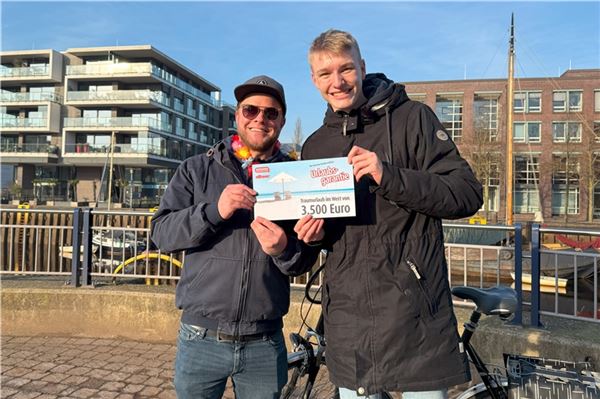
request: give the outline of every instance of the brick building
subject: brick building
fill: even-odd
[[[600,69],[587,70],[570,70],[555,78],[534,78],[514,79],[513,143],[513,209],[515,221],[576,222],[598,223],[600,219]],[[497,79],[414,82],[405,83],[410,98],[427,104],[434,110],[484,185],[485,205],[480,212],[493,221],[504,221],[506,212],[505,201],[506,128],[507,80]]]

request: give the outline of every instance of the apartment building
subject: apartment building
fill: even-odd
[[[514,80],[513,115],[513,209],[515,221],[546,221],[597,222],[600,217],[600,69],[588,70],[570,70],[555,78],[527,78]],[[463,156],[467,158],[484,186],[485,205],[480,212],[494,221],[504,221],[506,213],[505,203],[507,115],[507,80],[503,79],[415,82],[405,83],[410,98],[425,103],[433,109],[458,146]]]
[[[30,196],[39,199],[105,201],[109,195],[108,182],[112,182],[110,196],[112,201],[138,206],[156,205],[176,167],[185,158],[203,152],[234,129],[230,115],[233,106],[222,103],[220,88],[150,45],[72,48],[60,53],[53,50],[0,52],[2,67],[2,117],[2,164],[15,164],[15,179]]]

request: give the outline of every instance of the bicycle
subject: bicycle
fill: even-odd
[[[482,382],[471,387],[460,394],[456,399],[482,399],[486,398],[501,399],[529,397],[533,391],[533,398],[565,398],[580,397],[600,399],[600,374],[594,372],[590,362],[569,362],[558,360],[553,360],[510,354],[504,354],[506,376],[502,374],[497,368],[490,372],[487,366],[482,360],[471,343],[471,339],[475,332],[482,314],[500,317],[504,321],[508,321],[517,308],[518,302],[515,289],[507,287],[477,288],[462,286],[452,288],[452,294],[459,298],[472,301],[476,306],[470,317],[469,321],[464,324],[464,329],[461,339],[463,345]],[[576,390],[582,396],[572,396]],[[555,383],[562,390],[556,389]]]
[[[459,394],[455,399],[509,399],[509,393],[527,388],[515,383],[512,379],[526,378],[526,382],[533,385],[543,383],[535,379],[539,377],[548,381],[564,384],[585,379],[589,389],[589,398],[600,399],[600,374],[593,372],[590,362],[581,362],[547,361],[556,363],[556,368],[549,367],[542,359],[517,355],[505,354],[506,375],[502,374],[496,366],[491,372],[470,343],[482,315],[497,316],[507,322],[517,309],[518,303],[516,291],[508,287],[477,288],[462,286],[452,288],[452,293],[455,297],[471,301],[476,305],[461,335],[461,342],[467,353],[482,382],[474,385]],[[309,399],[321,366],[326,366],[326,345],[323,326],[323,317],[322,312],[314,329],[303,322],[308,329],[303,337],[298,333],[289,334],[294,348],[288,355],[288,370],[293,371],[288,383],[283,389],[281,398],[288,399],[300,388],[300,398]],[[320,305],[320,300],[316,299],[320,289],[311,297],[311,288],[323,265],[308,279],[303,297],[312,304]],[[389,393],[384,392],[382,398],[393,399]],[[332,399],[337,399],[339,396],[336,389]],[[303,385],[298,382],[305,378]],[[566,364],[571,370],[565,369]],[[560,399],[564,396],[554,396]]]

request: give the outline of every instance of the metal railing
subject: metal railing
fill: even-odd
[[[167,149],[159,145],[143,144],[114,144],[114,152],[116,155],[121,154],[145,154],[156,155],[166,157],[167,155]],[[81,143],[79,144],[73,144],[65,145],[65,153],[71,153],[95,155],[106,155],[110,150],[110,145],[95,145],[87,143]]]
[[[150,212],[107,211],[84,209],[66,211],[3,209],[3,213],[12,215],[2,219],[11,221],[0,224],[0,274],[68,275],[73,285],[91,285],[93,278],[130,279],[145,279],[147,285],[178,280],[185,261],[185,252],[176,254],[164,253],[154,248],[150,238]],[[546,239],[542,245],[541,237],[562,234],[570,236],[598,238],[600,244],[600,230],[553,229],[532,225],[528,250],[523,251],[523,233],[520,223],[513,226],[477,225],[445,223],[443,228],[466,232],[482,232],[483,239],[471,239],[471,243],[461,241],[456,234],[448,236],[445,248],[450,286],[465,285],[484,288],[499,285],[514,285],[521,305],[515,316],[515,323],[522,324],[522,309],[529,309],[531,316],[530,324],[535,327],[541,327],[540,315],[551,315],[600,323],[598,300],[598,270],[600,266],[600,253],[595,250],[583,251],[556,249]],[[31,215],[37,214],[69,214],[70,221],[65,225],[45,225],[31,223]],[[290,279],[292,285],[304,286],[310,273]],[[569,269],[568,286],[561,286],[561,282]],[[127,218],[136,218],[133,225],[122,222]],[[139,223],[144,217],[146,223]],[[491,232],[499,233],[496,237]]]

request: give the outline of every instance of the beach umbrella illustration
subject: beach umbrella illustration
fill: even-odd
[[[296,178],[284,172],[281,172],[268,181],[271,183],[281,183],[282,187],[282,194],[285,193],[284,186],[285,182],[291,182],[297,180]]]

